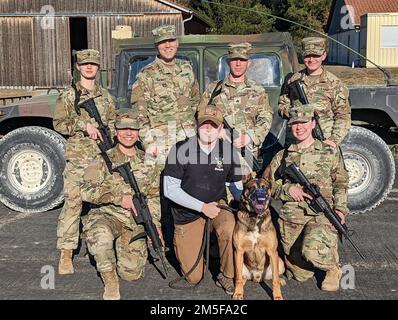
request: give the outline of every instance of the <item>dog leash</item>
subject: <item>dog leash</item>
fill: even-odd
[[[221,204],[217,205],[217,207],[224,210],[229,211],[233,213],[237,213],[239,210],[239,208],[231,208],[230,206],[226,205],[219,205]]]
[[[209,270],[209,256],[210,242],[210,238],[211,220],[208,218],[206,218],[205,229],[201,246],[198,256],[192,268],[184,275],[173,280],[169,282],[169,287],[173,289],[180,290],[195,289],[201,283],[204,278],[205,273]],[[193,285],[188,283],[184,286],[177,286],[176,284],[181,281],[185,279],[186,280],[189,275],[193,272],[199,263],[202,257],[206,249],[206,267],[203,273],[202,278],[197,284]]]
[[[210,243],[210,239],[211,219],[206,218],[205,231],[202,242],[197,259],[192,268],[184,275],[173,280],[169,282],[169,287],[173,289],[180,290],[194,289],[201,283],[203,279],[205,274],[209,269],[209,257]],[[184,287],[179,287],[175,284],[187,278],[195,269],[199,263],[202,256],[206,249],[206,267],[203,273],[202,278],[197,284],[193,285],[188,284]],[[229,211],[233,213],[238,213],[239,209],[232,208],[227,205],[218,204],[217,207],[221,209]]]

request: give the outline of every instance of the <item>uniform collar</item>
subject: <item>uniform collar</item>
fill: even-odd
[[[116,146],[111,149],[107,151],[107,153],[112,163],[112,168],[115,168],[120,166],[126,163],[137,160],[137,159],[142,160],[143,160],[145,156],[145,152],[141,150],[136,147],[135,148],[137,152],[135,157],[130,157],[121,152],[117,144]]]
[[[78,91],[81,91],[82,95],[94,96],[98,96],[102,95],[102,92],[100,86],[99,87],[96,83],[93,90],[91,91],[87,90],[86,88],[81,85],[80,81],[76,83],[76,87]]]
[[[224,85],[228,87],[232,87],[236,89],[237,88],[241,86],[248,87],[251,85],[250,81],[245,74],[244,81],[240,83],[238,83],[232,82],[229,77],[229,73],[228,75],[224,81]]]
[[[316,139],[315,139],[314,143],[309,146],[308,148],[302,149],[298,149],[297,144],[292,144],[288,147],[288,151],[293,152],[297,152],[302,153],[303,151],[315,149],[316,150],[322,150],[323,148],[323,144],[320,140]]]
[[[159,69],[165,74],[173,74],[173,73],[177,74],[181,72],[181,69],[176,60],[174,58],[175,62],[174,66],[167,66],[159,57],[155,57],[155,62]]]
[[[323,67],[325,66],[321,66],[322,70],[322,72],[319,76],[319,80],[321,83],[326,82],[327,82],[327,70]],[[300,71],[300,72],[305,74],[304,79],[305,82],[305,79],[312,77],[310,76],[306,73],[306,69],[304,69]]]

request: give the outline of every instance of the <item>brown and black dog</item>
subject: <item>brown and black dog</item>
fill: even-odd
[[[237,216],[237,220],[233,235],[233,242],[235,250],[235,291],[233,295],[233,299],[243,299],[244,293],[244,286],[247,280],[253,280],[257,282],[272,279],[273,298],[276,300],[282,300],[281,287],[281,281],[284,285],[284,280],[279,277],[285,270],[283,261],[280,258],[277,251],[278,243],[276,231],[272,222],[269,208],[269,204],[271,196],[271,184],[261,177],[260,179],[250,179],[245,184],[243,193],[240,202],[240,207]]]

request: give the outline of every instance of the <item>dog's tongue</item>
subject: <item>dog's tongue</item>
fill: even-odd
[[[256,210],[261,211],[264,209],[264,204],[262,203],[255,203],[254,207],[255,207]]]

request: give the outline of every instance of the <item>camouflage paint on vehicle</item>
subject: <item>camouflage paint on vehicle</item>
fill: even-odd
[[[30,99],[20,101],[15,104],[11,104],[0,108],[0,134],[7,134],[7,124],[12,120],[16,120],[29,117],[40,118],[45,118],[52,121],[53,114],[55,107],[56,101],[58,97],[58,93],[48,94],[50,95],[37,96]]]

